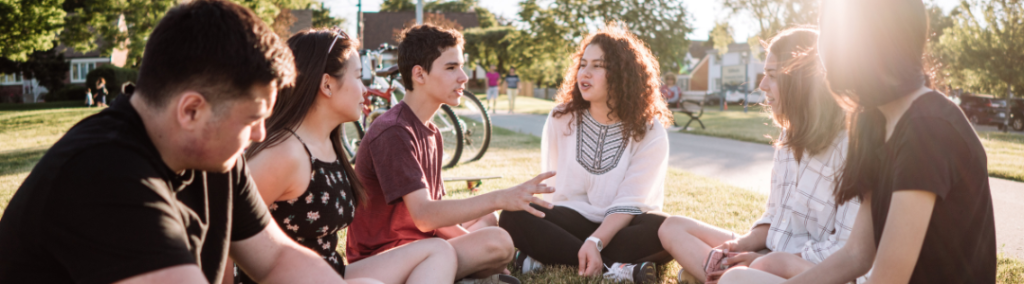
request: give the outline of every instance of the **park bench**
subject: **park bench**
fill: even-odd
[[[482,184],[482,180],[491,179],[495,179],[502,178],[502,176],[478,176],[474,177],[447,177],[443,178],[443,182],[465,181],[470,192],[475,192],[479,189],[477,188]]]
[[[697,121],[702,129],[706,129],[700,118],[703,114],[704,103],[706,94],[704,91],[684,91],[678,100],[669,104],[669,109],[673,112],[679,112],[685,114],[690,118],[689,120],[682,129],[686,130],[693,121]],[[673,119],[673,125],[677,127],[679,126]]]

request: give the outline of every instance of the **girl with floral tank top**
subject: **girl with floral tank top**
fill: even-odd
[[[340,124],[357,120],[362,108],[362,94],[366,91],[360,79],[361,67],[356,49],[358,42],[343,33],[323,30],[306,30],[289,38],[288,43],[294,54],[298,73],[295,85],[281,90],[272,115],[267,121],[267,135],[265,140],[250,147],[245,153],[259,192],[280,229],[299,244],[318,254],[345,279],[358,278],[371,278],[386,283],[454,283],[456,260],[454,249],[444,240],[433,238],[411,243],[381,254],[345,265],[345,256],[337,250],[339,240],[338,233],[353,221],[355,208],[366,198],[361,184],[355,175],[351,164],[341,147],[339,132]],[[235,266],[233,275],[226,275],[224,283],[257,283],[262,279],[253,279]]]

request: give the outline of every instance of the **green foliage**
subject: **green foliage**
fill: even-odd
[[[415,11],[417,5],[411,0],[384,0],[380,6],[380,12],[392,12],[411,11]]]
[[[733,17],[753,18],[759,26],[758,34],[753,36],[760,40],[768,40],[786,28],[803,25],[817,25],[819,10],[819,0],[724,0],[723,4],[726,8],[731,9]],[[760,52],[755,55],[763,60],[766,54]],[[757,47],[756,43],[750,43],[752,50],[760,50]]]
[[[516,54],[513,47],[521,35],[521,32],[510,26],[497,26],[499,27],[481,28],[472,28],[464,30],[463,33],[466,43],[464,52],[469,55],[469,67],[472,68],[479,66],[486,68],[492,65],[496,65],[501,73],[505,73],[509,67],[514,66],[521,61],[521,57]]]
[[[47,102],[68,101],[76,101],[83,102],[84,106],[85,96],[87,88],[84,86],[71,85],[73,86],[67,86],[63,88],[56,91],[52,91],[44,96],[44,100]]]
[[[65,13],[61,8],[61,1],[53,0],[38,0],[34,1],[16,0],[0,0],[0,40],[0,57],[15,61],[26,61],[32,52],[49,50],[54,47],[54,41],[64,24]]]
[[[951,13],[952,24],[944,29],[937,43],[929,48],[942,64],[941,76],[948,78],[948,83],[954,87],[961,87],[971,92],[992,94],[1001,97],[1006,97],[1011,87],[1018,95],[1024,92],[1024,33],[1024,0],[999,0],[987,1],[970,0],[961,2],[961,6]]]
[[[0,73],[10,74],[15,73],[21,73],[25,80],[35,79],[43,86],[52,91],[61,89],[64,85],[64,80],[69,69],[69,64],[65,59],[62,53],[57,52],[53,49],[45,51],[37,51],[30,53],[26,61],[22,62],[13,61],[5,58],[0,58]]]
[[[309,9],[313,10],[312,11],[312,28],[327,28],[345,25],[345,18],[335,18],[330,15],[330,10],[326,8],[324,3],[320,3],[319,7],[315,4],[310,4]]]
[[[129,52],[126,66],[137,66],[140,62],[148,37],[165,13],[178,2],[174,0],[97,0],[89,1],[87,5],[80,2],[78,6],[70,5],[66,8],[71,10],[65,19],[66,24],[60,36],[62,43],[80,52],[86,52],[99,49],[104,56],[109,56],[115,48],[126,48]]]
[[[733,31],[731,27],[727,21],[723,21],[721,22],[716,22],[715,26],[710,33],[709,36],[714,43],[713,47],[717,50],[719,56],[722,56],[728,53],[728,46],[734,42],[733,36],[732,35]]]
[[[424,13],[434,13],[455,12],[464,13],[472,11],[476,13],[478,18],[480,28],[488,28],[499,25],[495,15],[487,9],[479,6],[478,0],[435,0],[433,1],[424,1],[423,7]],[[381,5],[380,12],[386,12],[415,11],[416,5],[413,0],[385,0]]]
[[[556,0],[543,7],[535,0],[528,0],[520,3],[521,8],[520,17],[528,26],[527,30],[530,37],[525,48],[532,52],[528,56],[545,55],[541,58],[533,60],[537,63],[536,70],[545,73],[540,77],[551,78],[551,68],[563,70],[568,54],[586,34],[595,31],[606,23],[615,22],[622,23],[641,40],[645,42],[659,61],[662,70],[673,70],[685,57],[689,43],[685,35],[692,30],[686,18],[686,14],[682,2],[677,0],[639,1],[625,1],[603,0],[596,1]]]

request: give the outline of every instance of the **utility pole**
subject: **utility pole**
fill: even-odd
[[[362,15],[362,0],[358,0],[357,5],[357,28],[356,32],[357,36],[361,43],[362,41],[363,43],[363,38],[362,19],[361,21]]]
[[[423,0],[417,0],[416,9],[416,17],[417,25],[419,25],[423,24]]]

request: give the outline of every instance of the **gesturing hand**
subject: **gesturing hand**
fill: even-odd
[[[579,276],[599,276],[603,270],[603,265],[602,258],[594,242],[585,240],[578,253],[579,265]]]
[[[542,181],[554,176],[555,171],[543,173],[526,182],[516,186],[503,190],[501,194],[497,196],[499,198],[498,202],[503,210],[514,211],[526,211],[538,217],[542,218],[546,217],[544,213],[530,206],[530,202],[536,204],[542,207],[550,209],[554,207],[552,204],[533,195],[538,194],[552,193],[555,189],[542,183]]]

